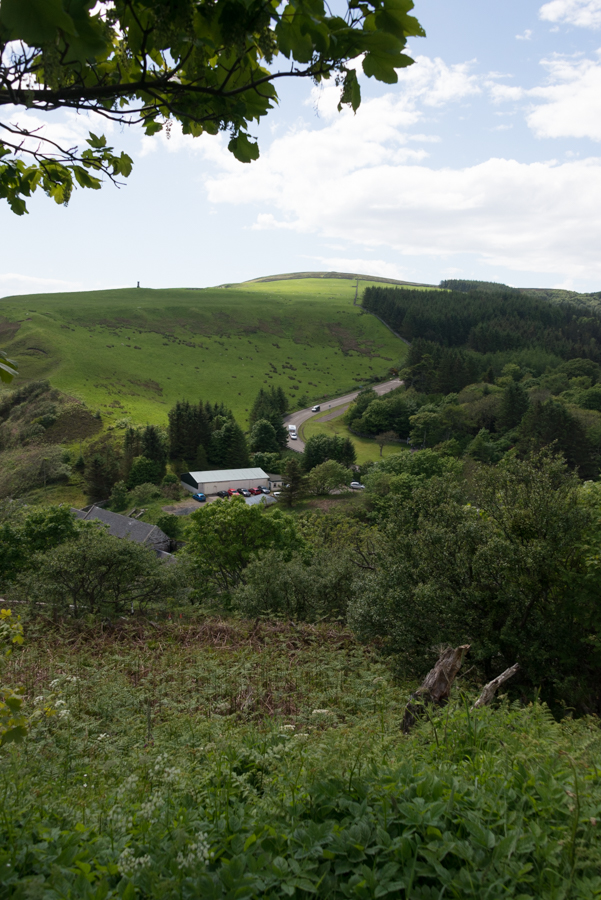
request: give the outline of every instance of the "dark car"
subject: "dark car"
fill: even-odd
[[[246,497],[250,497],[251,496],[251,492],[250,491],[246,489],[240,488],[237,492],[241,495]]]
[[[229,498],[230,494],[227,490],[221,490],[217,492],[217,496],[221,498]]]
[[[204,493],[200,492],[193,495],[193,499],[197,501],[202,503],[206,502],[206,496]]]
[[[259,489],[260,492],[264,494],[269,494],[270,492],[270,488],[265,486],[261,486]]]

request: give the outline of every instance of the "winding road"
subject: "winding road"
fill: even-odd
[[[343,405],[352,403],[361,391],[357,390],[338,398],[331,399],[320,404],[321,408],[319,415],[330,410]],[[283,423],[287,426],[291,424],[295,425],[298,431],[301,425],[313,416],[318,414],[312,412],[312,408],[308,408],[296,412],[284,418]],[[398,378],[373,386],[373,390],[379,395],[383,395],[400,386],[403,382]],[[288,448],[300,452],[304,450],[305,444],[299,437],[295,442],[288,438]]]

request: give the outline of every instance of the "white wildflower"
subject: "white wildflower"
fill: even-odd
[[[176,859],[177,863],[180,868],[186,868],[198,862],[208,862],[210,854],[208,839],[206,834],[200,833],[195,841],[187,845],[185,852],[179,852]]]
[[[107,815],[107,823],[114,831],[121,832],[128,832],[131,830],[133,823],[132,817],[128,815],[119,807],[116,806],[111,809]]]
[[[141,869],[149,865],[151,860],[149,855],[135,857],[133,851],[130,847],[126,847],[122,852],[118,861],[118,866],[122,875],[126,876],[131,876]]]
[[[57,707],[66,706],[66,701],[62,700],[57,700],[54,705]]]
[[[164,802],[160,794],[153,794],[146,802],[141,805],[139,812],[140,817],[147,820],[151,824],[155,824],[159,818],[158,813]]]
[[[98,734],[97,740],[100,741],[101,741],[109,737],[110,736],[109,733],[103,733],[99,735]]]
[[[45,702],[45,697],[41,695],[34,699],[34,705],[39,705]]]
[[[62,719],[68,717],[70,713],[68,709],[63,709],[58,712],[58,718]]]
[[[296,725],[292,724],[281,725],[281,730],[284,731],[291,731],[295,730]]]
[[[318,715],[329,715],[331,710],[327,709],[315,709],[311,712],[313,716]]]
[[[294,735],[295,738],[299,740],[306,740],[310,737],[308,733],[298,733]]]

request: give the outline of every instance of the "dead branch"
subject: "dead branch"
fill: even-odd
[[[519,664],[515,663],[512,667],[506,669],[505,671],[485,685],[480,696],[473,705],[471,709],[476,709],[490,704],[500,686],[506,681],[515,675],[520,668]]]
[[[455,678],[462,664],[464,656],[470,649],[470,645],[463,645],[456,648],[449,648],[442,653],[434,667],[429,672],[420,688],[412,694],[409,702],[406,707],[401,728],[406,735],[411,729],[427,704],[438,706],[444,705],[448,699]]]

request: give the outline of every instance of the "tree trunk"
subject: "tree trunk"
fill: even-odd
[[[427,675],[422,685],[411,697],[406,709],[401,727],[404,734],[408,734],[423,710],[425,705],[429,703],[436,706],[444,705],[448,699],[455,678],[462,664],[464,655],[469,651],[471,645],[463,645],[456,648],[449,648],[442,652],[436,664]]]
[[[472,709],[476,709],[490,704],[500,686],[516,674],[520,667],[519,664],[516,663],[485,685],[480,696],[473,705]]]

